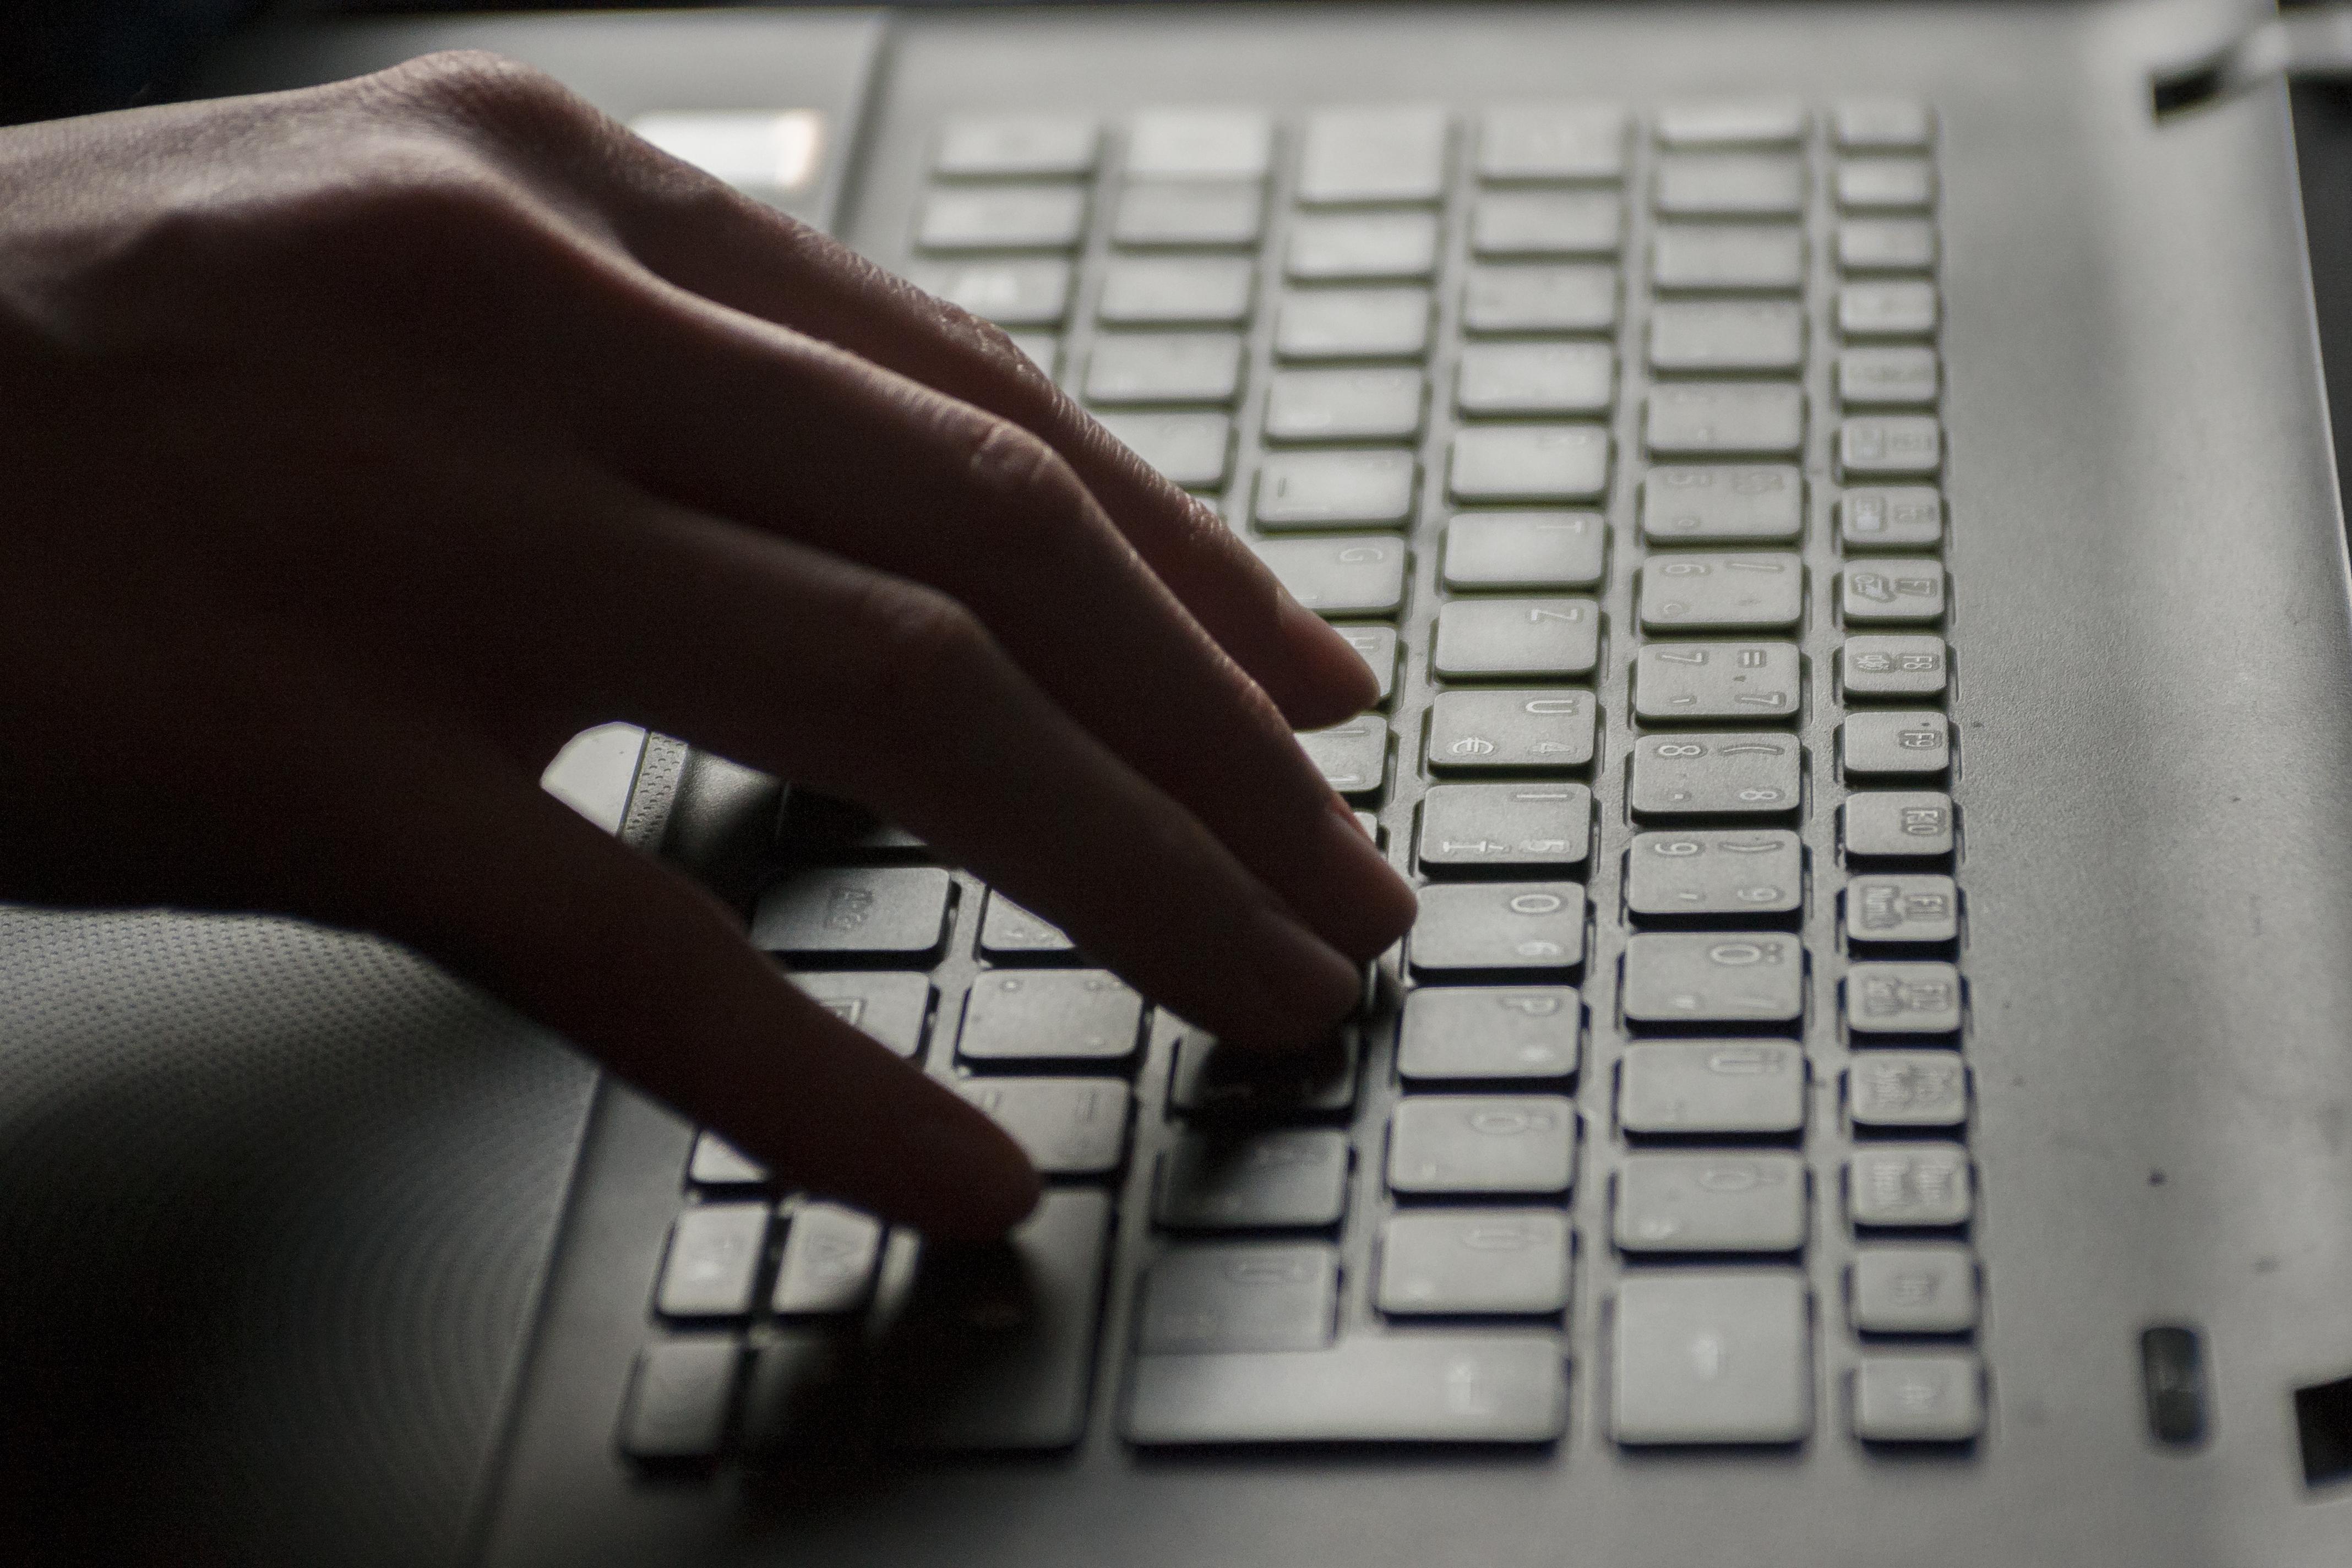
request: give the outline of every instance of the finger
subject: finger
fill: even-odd
[[[1190,813],[1060,710],[969,612],[932,590],[789,541],[641,498],[625,511],[580,515],[567,544],[563,576],[539,584],[545,613],[525,626],[494,605],[478,605],[457,647],[468,666],[498,674],[497,721],[535,709],[574,727],[584,713],[625,718],[880,811],[1069,931],[1085,949],[1184,1016],[1237,1039],[1288,1044],[1319,1037],[1356,1002],[1358,973]],[[1338,831],[1358,835],[1352,821],[1327,816]],[[545,722],[530,721],[525,742],[543,737]]]
[[[782,1184],[832,1195],[940,1237],[998,1235],[1032,1207],[1038,1179],[1012,1139],[960,1097],[809,999],[747,944],[730,915],[683,879],[604,836],[519,774],[440,739],[417,750],[439,765],[408,771],[399,782],[415,834],[392,846],[378,830],[364,844],[337,844],[340,879],[361,891],[343,917],[412,944],[560,1032],[636,1086],[770,1164]]]
[[[1340,721],[1371,705],[1377,686],[1346,641],[1295,600],[1216,514],[1150,468],[1069,400],[994,328],[885,272],[837,242],[747,197],[597,117],[578,140],[539,134],[519,140],[500,119],[506,148],[588,195],[619,242],[647,268],[689,292],[814,337],[1031,430],[1064,458],[1157,574],[1295,723],[1308,727]],[[524,123],[543,133],[543,119]]]
[[[1114,529],[1068,465],[1019,427],[825,345],[674,292],[662,313],[616,311],[606,336],[645,376],[646,398],[592,399],[582,414],[594,446],[650,488],[939,588],[976,613],[1007,650],[1066,710],[1202,820],[1330,942],[1360,960],[1386,949],[1412,920],[1412,896],[1299,750],[1286,722]]]

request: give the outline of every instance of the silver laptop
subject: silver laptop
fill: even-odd
[[[1118,436],[1223,514],[1381,675],[1381,707],[1301,742],[1422,891],[1422,916],[1328,1052],[1271,1067],[1237,1059],[904,833],[662,736],[592,735],[551,781],[635,842],[709,879],[799,984],[1003,1121],[1049,1177],[1043,1205],[1003,1247],[949,1249],[803,1193],[395,951],[271,922],[8,916],[0,1165],[10,1176],[11,1432],[40,1540],[128,1559],[562,1564],[1712,1565],[2352,1563],[2352,608],[2285,91],[2276,79],[2176,74],[2255,19],[2220,4],[1927,5],[1126,5],[406,21],[279,28],[227,52],[208,91],[322,81],[448,46],[494,47],[542,65],[645,133],[1000,324]]]

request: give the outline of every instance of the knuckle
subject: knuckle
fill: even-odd
[[[430,53],[381,74],[399,100],[486,129],[549,131],[580,123],[591,114],[583,101],[547,73],[491,51],[468,49]]]
[[[977,504],[974,515],[990,530],[992,547],[1030,556],[1057,552],[1070,544],[1075,525],[1089,511],[1089,496],[1072,467],[1049,445],[1023,427],[994,416],[972,414],[952,437],[961,453],[963,475]]]

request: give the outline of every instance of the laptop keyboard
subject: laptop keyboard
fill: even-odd
[[[1301,742],[1423,889],[1420,919],[1360,1017],[1319,1055],[1272,1063],[1234,1056],[1087,963],[1060,931],[893,834],[804,798],[786,813],[798,867],[760,900],[752,936],[841,1015],[946,1079],[1014,1133],[1051,1182],[1044,1205],[1003,1247],[938,1248],[844,1208],[769,1190],[762,1172],[707,1133],[694,1146],[619,1434],[624,1451],[656,1463],[895,1447],[942,1451],[1316,1442],[1551,1444],[1568,1431],[1574,1375],[1601,1438],[1627,1446],[1864,1444],[1965,1456],[1986,1429],[1956,814],[1951,583],[1946,570],[1934,120],[1918,104],[1757,100],[1625,110],[1580,104],[1335,109],[1288,121],[1231,108],[963,119],[940,127],[901,264],[914,280],[998,322],[1120,437],[1179,483],[1213,500],[1298,596],[1334,620],[1381,679],[1381,708]]]

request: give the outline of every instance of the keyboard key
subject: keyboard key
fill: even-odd
[[[1301,214],[1292,224],[1287,241],[1286,272],[1297,281],[1414,281],[1429,279],[1435,268],[1439,247],[1438,220],[1433,213]]]
[[[1471,253],[1483,259],[1537,258],[1612,256],[1622,246],[1622,205],[1615,193],[1512,193],[1486,194],[1476,198],[1471,212]]]
[[[1658,385],[1647,401],[1644,437],[1646,448],[1655,457],[1797,457],[1801,450],[1804,424],[1804,395],[1798,386],[1769,384]]]
[[[1111,227],[1114,243],[1130,249],[1254,246],[1258,242],[1264,227],[1265,191],[1260,183],[1131,184],[1121,195]]]
[[[1375,799],[1385,786],[1389,731],[1377,718],[1361,718],[1322,730],[1299,732],[1297,739],[1304,752],[1335,792],[1352,800]]]
[[[1463,349],[1456,377],[1456,405],[1465,416],[1605,416],[1614,402],[1615,351],[1605,343],[1471,343]]]
[[[1327,1245],[1242,1244],[1171,1247],[1152,1263],[1144,1281],[1137,1346],[1142,1354],[1320,1350],[1331,1342],[1337,1313],[1339,1271],[1336,1250]]]
[[[1227,415],[1205,413],[1144,413],[1106,410],[1096,416],[1104,427],[1171,482],[1190,489],[1213,489],[1223,485],[1230,470],[1233,423]]]
[[[721,1319],[745,1316],[751,1311],[771,1213],[767,1203],[702,1204],[687,1209],[673,1224],[656,1289],[655,1309],[665,1317],[682,1319]]]
[[[1741,100],[1724,100],[1668,104],[1658,110],[1656,136],[1661,145],[1675,148],[1794,146],[1803,139],[1810,119],[1803,104],[1789,100],[1759,99]]]
[[[1935,1143],[1910,1145],[1865,1145],[1856,1150],[1848,1162],[1847,1194],[1851,1215],[1856,1226],[1876,1228],[1937,1228],[1965,1225],[1972,1214],[1972,1179],[1965,1151],[1956,1144]]]
[[[1841,160],[1835,173],[1835,193],[1838,205],[1846,211],[1861,213],[1907,212],[1927,209],[1935,202],[1936,184],[1933,167],[1926,159],[1895,158],[1866,158]]]
[[[1942,696],[1948,683],[1948,654],[1942,638],[1925,635],[1855,634],[1840,645],[1838,664],[1841,689],[1849,699],[1893,697],[1930,698]]]
[[[1803,286],[1805,248],[1801,229],[1789,225],[1726,224],[1722,225],[1661,225],[1654,235],[1651,279],[1657,289],[1667,291],[1722,291],[1795,293]]]
[[[1130,326],[1239,325],[1249,318],[1255,293],[1255,265],[1247,259],[1235,258],[1117,258],[1106,265],[1098,307],[1098,318],[1107,324]]]
[[[1593,601],[1572,598],[1455,599],[1439,607],[1432,660],[1435,674],[1444,679],[1512,678],[1571,678],[1591,674],[1599,661],[1599,607]]]
[[[1266,439],[1278,442],[1409,440],[1420,434],[1426,398],[1424,375],[1419,369],[1353,369],[1330,371],[1287,370],[1276,373],[1270,384],[1265,423]]]
[[[1966,1443],[1978,1438],[1984,1426],[1981,1365],[1972,1354],[1910,1354],[1865,1356],[1855,1368],[1853,1390],[1853,1434],[1865,1443]]]
[[[1805,1114],[1806,1071],[1801,1047],[1792,1043],[1764,1040],[1682,1041],[1642,1041],[1628,1046],[1621,1061],[1617,1102],[1620,1126],[1631,1135],[1748,1137],[1790,1135],[1801,1131]]]
[[[1349,1112],[1354,1105],[1360,1051],[1354,1030],[1344,1028],[1325,1045],[1302,1051],[1273,1052],[1259,1048],[1221,1046],[1214,1038],[1163,1012],[1154,1026],[1159,1046],[1171,1060],[1168,1106],[1181,1115],[1238,1122],[1325,1119]]]
[[[1794,936],[1772,932],[1651,932],[1636,933],[1628,939],[1624,959],[1622,1001],[1623,1015],[1633,1023],[1660,1025],[1794,1024],[1801,1017],[1804,999],[1804,955],[1801,942]]]
[[[1397,672],[1399,642],[1395,628],[1390,626],[1339,626],[1333,628],[1360,655],[1379,681],[1375,707],[1385,707],[1392,698]]]
[[[1837,251],[1840,267],[1848,273],[1900,273],[1927,272],[1934,268],[1938,255],[1935,226],[1926,219],[1851,219],[1837,226]]]
[[[1135,1053],[1141,1030],[1143,1004],[1136,993],[1107,972],[1087,970],[1028,970],[1018,972],[992,971],[975,978],[966,1001],[958,1047],[961,1059],[993,1064],[1082,1060],[1108,1064],[1123,1063]]]
[[[909,268],[907,276],[919,288],[978,317],[1006,328],[1060,326],[1067,313],[1073,281],[1072,264],[1060,259],[1011,259],[919,265]]]
[[[1932,334],[1937,326],[1937,297],[1933,283],[1916,281],[1848,283],[1838,290],[1836,321],[1840,333],[1846,338],[1923,337]]]
[[[1954,1129],[1965,1125],[1968,1113],[1968,1078],[1966,1067],[1949,1051],[1872,1051],[1856,1053],[1847,1072],[1848,1109],[1856,1130],[1922,1130]]]
[[[1962,1026],[1962,986],[1958,970],[1950,963],[1937,962],[1872,962],[1853,963],[1844,982],[1846,1019],[1849,1029],[1857,1034],[1942,1036],[1957,1033]]]
[[[1601,515],[1592,512],[1545,511],[1455,515],[1448,523],[1444,538],[1444,584],[1451,589],[1524,588],[1597,588],[1604,580],[1607,529]]]
[[[1346,1135],[1333,1129],[1277,1129],[1228,1137],[1193,1131],[1181,1138],[1162,1160],[1156,1205],[1157,1222],[1164,1227],[1180,1230],[1327,1228],[1337,1224],[1345,1209],[1349,1163]]]
[[[1949,722],[1943,713],[1923,710],[1852,712],[1839,727],[1843,770],[1849,777],[1940,773],[1948,768],[1950,758]]]
[[[1279,306],[1276,336],[1276,353],[1285,360],[1420,359],[1427,351],[1431,322],[1431,300],[1428,289],[1417,288],[1337,289],[1285,294]]]
[[[621,1421],[619,1447],[628,1458],[649,1464],[716,1458],[723,1444],[741,1354],[734,1338],[676,1339],[653,1344],[639,1352],[631,1375]]]
[[[1308,117],[1301,156],[1297,196],[1304,205],[1434,203],[1444,192],[1448,139],[1447,114],[1436,108],[1365,108],[1325,110]]]
[[[1636,659],[1633,709],[1643,721],[1765,721],[1796,716],[1801,704],[1801,672],[1797,645],[1784,642],[1653,642],[1639,648]]]
[[[919,246],[930,251],[1070,250],[1076,247],[1085,226],[1086,198],[1080,188],[1051,186],[936,190],[926,200],[918,236]]]
[[[1456,502],[1554,501],[1599,501],[1607,496],[1611,441],[1606,427],[1595,426],[1472,426],[1456,432],[1452,441],[1448,492]]]
[[[1941,620],[1946,613],[1947,580],[1944,565],[1934,558],[1889,558],[1849,566],[1841,576],[1841,616],[1849,623],[1859,625],[1932,625]]]
[[[1036,1210],[1001,1242],[967,1247],[924,1242],[902,1289],[886,1281],[881,1322],[887,1432],[897,1445],[935,1450],[1022,1450],[1069,1448],[1084,1436],[1112,1208],[1108,1194],[1089,1188],[1049,1188]]]
[[[1077,952],[1065,930],[1029,912],[1003,893],[990,888],[987,909],[981,916],[981,957],[1000,963]]]
[[[1855,859],[1937,858],[1950,856],[1954,847],[1954,812],[1949,796],[1939,791],[1871,791],[1850,795],[1841,807],[1841,835],[1847,857]]]
[[[1544,1210],[1496,1209],[1407,1212],[1394,1215],[1383,1226],[1378,1289],[1379,1310],[1392,1316],[1554,1315],[1567,1305],[1570,1271],[1570,1231],[1565,1215]]]
[[[1840,497],[1838,506],[1841,542],[1848,551],[1936,549],[1941,542],[1943,531],[1943,506],[1938,491],[1919,486],[1883,489],[1849,490]]]
[[[751,930],[751,943],[761,951],[808,961],[928,960],[938,953],[945,940],[951,881],[948,871],[935,868],[835,868],[801,872],[768,889],[757,905]]]
[[[1425,876],[1458,875],[1491,867],[1520,871],[1554,870],[1581,865],[1590,854],[1593,800],[1588,787],[1576,783],[1524,782],[1512,784],[1448,784],[1433,785],[1425,793],[1421,808],[1417,858]]]
[[[1850,1279],[1852,1320],[1856,1331],[1868,1334],[1952,1334],[1971,1331],[1979,1321],[1979,1280],[1974,1258],[1965,1247],[1949,1244],[1922,1244],[1905,1246],[1865,1246],[1855,1250]]]
[[[1849,944],[1947,944],[1958,939],[1958,893],[1950,877],[1934,874],[1874,874],[1855,877],[1845,891],[1845,925]]]
[[[1391,1113],[1389,1139],[1389,1184],[1397,1194],[1425,1195],[1555,1195],[1568,1191],[1573,1166],[1578,1125],[1572,1102],[1559,1096],[1500,1096],[1422,1095],[1400,1100]]]
[[[1262,463],[1255,494],[1255,519],[1261,527],[1277,531],[1373,526],[1402,527],[1412,517],[1418,468],[1411,450],[1356,450],[1340,452],[1293,452],[1268,455]]]
[[[689,1183],[698,1187],[759,1187],[770,1181],[767,1167],[748,1158],[728,1142],[709,1131],[699,1132],[689,1158],[688,1175]]]
[[[1082,176],[1094,171],[1100,132],[1093,120],[1073,116],[1040,114],[1009,114],[958,118],[944,124],[933,169],[940,177],[958,178]]]
[[[1639,833],[1634,837],[1629,854],[1625,891],[1628,910],[1636,916],[1668,919],[1706,916],[1787,914],[1801,910],[1803,895],[1802,851],[1796,834],[1780,828]]]
[[[1020,1144],[1040,1173],[1050,1176],[1094,1176],[1114,1173],[1123,1163],[1130,1093],[1126,1083],[1109,1079],[1077,1078],[994,1078],[964,1080],[956,1086],[964,1098],[987,1114]]]
[[[871,1292],[882,1246],[883,1226],[869,1215],[829,1203],[803,1202],[790,1212],[771,1309],[779,1316],[819,1316],[848,1314],[863,1310]]]
[[[1472,267],[1465,289],[1463,327],[1471,333],[1608,333],[1615,330],[1619,309],[1618,274],[1615,267],[1596,265],[1521,266]]]
[[[1491,108],[1482,116],[1478,132],[1475,168],[1480,179],[1496,183],[1612,181],[1623,177],[1628,115],[1617,107],[1576,104],[1521,103]]]
[[[1253,548],[1299,603],[1326,615],[1395,616],[1403,603],[1407,553],[1402,539],[1374,535],[1275,540],[1255,542]]]
[[[1795,630],[1801,621],[1803,610],[1803,572],[1801,559],[1793,553],[1690,554],[1651,557],[1640,568],[1640,619],[1643,629],[1651,633]]]
[[[1130,180],[1262,180],[1271,172],[1274,140],[1273,123],[1265,113],[1239,109],[1162,108],[1139,110],[1131,121],[1125,172]]]
[[[1840,426],[1837,457],[1841,479],[1931,479],[1940,470],[1942,457],[1940,424],[1933,417],[1892,416],[1846,419]]]
[[[1634,1255],[1785,1254],[1801,1249],[1806,1233],[1806,1181],[1803,1163],[1792,1153],[1757,1154],[1635,1152],[1627,1156],[1615,1179],[1613,1236],[1619,1249]]]
[[[1708,732],[1640,736],[1634,743],[1628,804],[1637,818],[1782,816],[1799,805],[1801,752],[1794,737],[1769,732]]]
[[[1811,1386],[1809,1303],[1803,1278],[1792,1271],[1747,1269],[1735,1271],[1667,1271],[1628,1274],[1618,1285],[1612,1365],[1612,1436],[1627,1445],[1797,1443],[1811,1431]]]
[[[1145,1355],[1136,1361],[1124,1431],[1129,1441],[1142,1446],[1263,1443],[1551,1443],[1566,1426],[1566,1365],[1559,1341],[1549,1332],[1377,1336],[1343,1340],[1332,1348],[1316,1352]]]
[[[1411,936],[1408,954],[1412,973],[1423,980],[1465,981],[1487,974],[1506,981],[1570,975],[1583,963],[1586,900],[1581,885],[1567,882],[1442,883],[1421,889],[1420,910]]]
[[[1837,362],[1837,386],[1840,402],[1845,408],[1933,408],[1940,393],[1939,365],[1935,351],[1923,347],[1895,346],[1874,348],[1850,348],[1840,353]]]
[[[1654,205],[1663,218],[1696,217],[1795,218],[1803,213],[1806,184],[1802,160],[1791,156],[1733,155],[1670,155],[1660,159],[1655,174]]]
[[[1223,333],[1141,333],[1097,337],[1083,387],[1088,402],[1110,406],[1139,405],[1231,405],[1239,394],[1243,365],[1243,340]]]
[[[1564,1079],[1573,1076],[1579,1066],[1582,1016],[1580,994],[1567,986],[1516,987],[1419,986],[1407,993],[1400,1027],[1397,1070],[1408,1084]]]
[[[1585,767],[1593,758],[1596,740],[1596,705],[1592,693],[1568,689],[1454,690],[1437,693],[1431,710],[1427,760],[1433,773],[1448,773],[1511,770],[1549,772]]]
[[[1643,477],[1641,505],[1643,537],[1654,546],[1691,542],[1795,543],[1803,530],[1803,484],[1801,471],[1793,466],[1769,465],[1654,466]]]
[[[1933,112],[1925,105],[1906,99],[1875,99],[1853,100],[1836,106],[1832,128],[1836,147],[1845,152],[1897,152],[1927,149],[1933,138]]]
[[[929,978],[919,973],[800,973],[790,976],[793,984],[824,1008],[906,1058],[919,1056],[931,998]]]
[[[1663,301],[1654,307],[1649,330],[1649,361],[1653,370],[1664,374],[1795,373],[1804,361],[1804,316],[1797,303],[1785,301]]]

